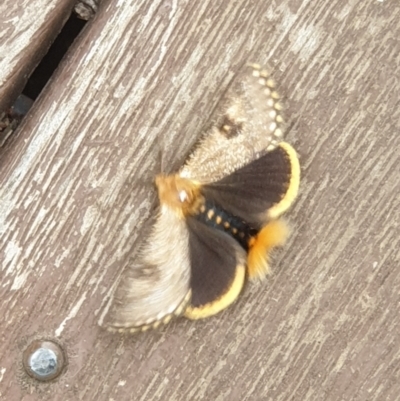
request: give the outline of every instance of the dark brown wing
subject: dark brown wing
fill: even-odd
[[[190,285],[192,293],[192,298],[191,303],[185,313],[186,317],[192,319],[199,319],[211,316],[219,312],[227,307],[236,300],[243,286],[245,277],[246,253],[242,247],[234,239],[224,232],[211,228],[191,217],[187,221],[189,233],[189,245],[191,272],[191,276]]]
[[[277,217],[287,210],[293,202],[297,195],[300,177],[300,168],[296,152],[289,144],[282,142],[278,147],[216,182],[202,186],[202,191],[205,197],[219,205],[231,213],[238,216],[255,227],[260,227],[269,220]]]

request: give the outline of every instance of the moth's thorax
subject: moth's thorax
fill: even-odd
[[[155,182],[158,190],[158,194],[161,205],[164,205],[172,209],[182,217],[190,215],[196,214],[204,201],[203,197],[200,192],[200,185],[194,181],[181,177],[178,175],[157,175]]]

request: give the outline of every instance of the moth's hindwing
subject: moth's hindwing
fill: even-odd
[[[191,302],[185,312],[185,317],[192,319],[202,319],[213,315],[223,310],[235,301],[242,289],[245,277],[246,253],[242,247],[231,237],[225,233],[211,228],[190,216],[187,220],[189,231],[189,241],[191,272],[191,278],[190,285],[192,292],[192,297]]]
[[[203,186],[202,191],[206,198],[218,204],[226,210],[242,219],[254,227],[259,227],[265,224],[272,218],[276,218],[289,208],[297,195],[300,177],[300,169],[298,159],[295,151],[289,144],[282,142],[278,147],[216,182]]]
[[[181,171],[181,176],[205,183],[214,182],[233,172],[246,164],[259,157],[268,150],[275,148],[283,137],[283,119],[281,115],[282,107],[278,100],[279,96],[275,89],[275,84],[267,70],[262,68],[258,65],[252,64],[246,66],[234,79],[216,114],[215,122],[210,131],[206,133]]]
[[[190,271],[189,234],[185,221],[177,217],[170,209],[163,207],[150,235],[136,263],[132,263],[123,274],[120,283],[117,288],[111,308],[107,313],[103,325],[107,327],[112,331],[144,331],[151,327],[156,327],[162,323],[168,323],[174,315],[178,315],[182,313],[190,299]]]

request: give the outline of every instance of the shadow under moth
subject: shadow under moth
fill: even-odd
[[[143,331],[169,322],[172,317],[182,315],[190,319],[202,319],[216,314],[226,308],[236,300],[242,289],[246,279],[263,279],[269,271],[269,256],[273,248],[283,245],[288,235],[288,227],[279,217],[290,207],[297,195],[300,178],[300,167],[296,152],[288,143],[282,141],[283,136],[281,107],[274,83],[267,70],[256,64],[249,64],[234,79],[222,101],[216,122],[201,140],[185,164],[178,173],[171,175],[158,175],[155,180],[160,204],[158,217],[136,261],[124,272],[113,299],[98,323],[112,331],[127,332]]]

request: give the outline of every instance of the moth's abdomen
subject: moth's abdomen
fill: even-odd
[[[250,279],[256,278],[263,279],[269,272],[269,259],[272,249],[284,244],[289,234],[289,230],[284,222],[280,220],[273,220],[269,222],[260,229],[254,228],[239,217],[228,212],[214,202],[209,200],[205,200],[198,213],[194,216],[197,220],[214,229],[225,232],[236,240],[248,254],[247,261],[247,272]]]
[[[210,200],[205,200],[204,204],[199,208],[198,214],[194,215],[196,219],[212,228],[225,232],[231,236],[248,252],[249,247],[249,243],[255,236],[258,232],[258,230],[252,227],[247,223],[238,217],[228,212]]]
[[[272,249],[284,245],[289,234],[289,230],[286,224],[281,220],[272,220],[263,227],[257,234],[257,235],[250,239],[247,260],[247,272],[250,279],[263,279],[269,272],[269,260]]]

